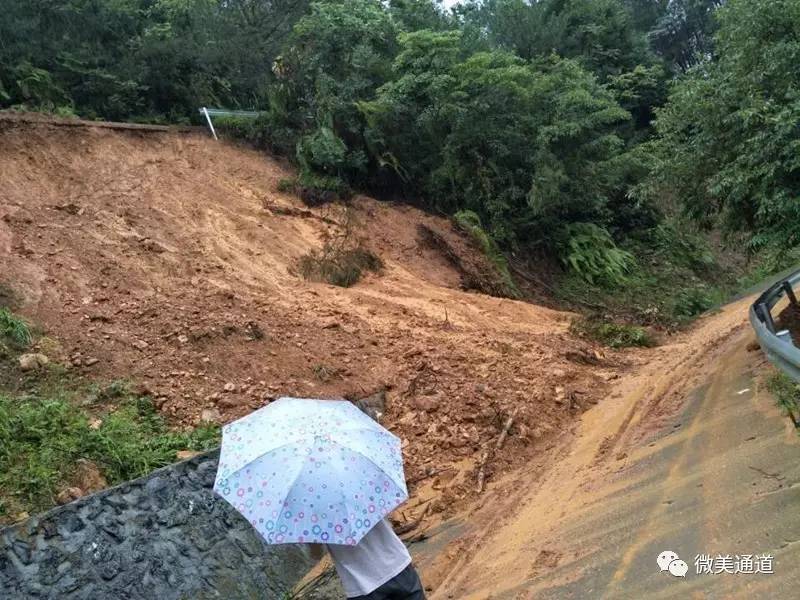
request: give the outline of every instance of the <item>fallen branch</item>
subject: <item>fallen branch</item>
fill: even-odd
[[[319,215],[308,210],[289,206],[279,205],[264,199],[262,203],[263,208],[277,215],[316,219],[331,225],[342,225],[334,220],[322,215]]]
[[[443,472],[450,471],[456,468],[451,466],[438,469],[434,470],[425,474],[419,476],[412,479],[407,482],[408,485],[412,485],[439,474]]]
[[[485,469],[490,453],[489,449],[487,447],[482,454],[479,465],[477,488],[478,494],[483,492],[485,480]],[[507,419],[501,432],[493,448],[492,453],[497,452],[502,446],[513,423],[516,412],[516,408]]]
[[[419,518],[396,528],[395,533],[399,536],[409,532],[417,528],[423,521],[427,516],[430,511],[432,505],[428,504],[422,514]]]

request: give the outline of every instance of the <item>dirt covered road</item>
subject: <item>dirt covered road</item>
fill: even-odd
[[[436,496],[429,513],[445,512],[475,490],[476,463],[486,446],[494,443],[507,416],[515,410],[515,426],[503,452],[486,467],[487,481],[541,453],[577,423],[580,414],[602,398],[611,380],[634,359],[623,353],[606,353],[567,332],[572,315],[525,303],[463,291],[464,275],[447,255],[420,237],[421,224],[438,234],[464,263],[479,266],[484,259],[448,222],[413,209],[358,197],[346,215],[340,206],[307,210],[294,195],[279,191],[281,180],[292,176],[291,170],[259,152],[211,140],[203,133],[122,130],[0,119],[0,253],[4,261],[0,283],[21,314],[42,328],[46,336],[38,348],[76,376],[98,381],[127,380],[149,395],[177,427],[192,427],[204,420],[227,422],[284,395],[359,398],[374,395],[385,414],[385,423],[404,439],[408,480]],[[306,281],[297,274],[297,260],[341,231],[345,220],[355,222],[354,232],[384,261],[384,270],[347,289]],[[428,507],[420,506],[405,515],[409,520]]]
[[[440,580],[433,598],[764,598],[795,598],[798,581],[796,563],[800,555],[800,514],[797,510],[800,479],[800,445],[794,428],[759,382],[767,367],[761,352],[752,347],[753,336],[746,322],[747,300],[727,306],[722,312],[705,318],[695,330],[659,350],[649,365],[621,380],[606,400],[583,415],[580,429],[565,444],[568,456],[548,469],[518,473],[499,484],[481,508],[463,520],[477,528],[449,548],[451,559],[442,570],[431,567],[431,580]],[[747,555],[752,560],[764,555],[771,556],[772,574],[716,572],[728,568],[725,556],[730,556],[731,568]],[[686,579],[659,570],[656,559],[662,551],[673,551],[688,564]],[[712,573],[698,572],[697,555],[710,556]]]

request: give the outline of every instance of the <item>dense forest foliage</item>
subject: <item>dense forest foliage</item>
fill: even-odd
[[[193,121],[200,105],[256,109],[263,114],[254,122],[230,123],[240,136],[298,162],[300,187],[344,194],[353,187],[383,197],[417,202],[486,233],[493,247],[519,265],[549,260],[562,266],[556,292],[575,300],[589,288],[597,306],[607,309],[614,301],[641,320],[663,322],[693,315],[713,305],[721,271],[701,231],[715,228],[772,269],[791,260],[800,241],[800,158],[799,0],[466,0],[447,8],[433,0],[30,0],[0,0],[0,105],[100,118],[173,122]]]

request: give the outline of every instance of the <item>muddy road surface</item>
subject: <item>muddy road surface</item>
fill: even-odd
[[[524,473],[498,485],[494,492],[507,500],[490,500],[466,519],[476,527],[472,534],[463,537],[446,574],[432,569],[432,578],[442,578],[433,599],[626,598],[796,598],[800,574],[796,566],[800,553],[800,444],[794,428],[763,387],[761,375],[768,369],[745,320],[747,301],[741,301],[706,319],[696,330],[664,347],[645,370],[619,383],[611,397],[585,414],[575,438],[564,442],[570,449],[565,458],[543,473],[532,468],[526,488]],[[674,551],[688,566],[685,578],[660,570],[656,558],[664,551]]]

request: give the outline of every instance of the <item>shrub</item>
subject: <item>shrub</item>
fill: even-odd
[[[707,311],[719,303],[719,292],[716,293],[706,286],[700,286],[680,290],[675,297],[673,307],[673,314],[678,317],[695,317]]]
[[[776,403],[787,415],[797,427],[800,416],[800,410],[797,405],[800,400],[800,388],[797,383],[784,373],[776,370],[767,380],[767,388],[771,394],[775,397]]]
[[[29,327],[27,323],[19,317],[15,315],[5,308],[0,308],[0,337],[8,339],[17,346],[23,348],[29,346],[32,341],[32,335]]]
[[[483,229],[480,218],[475,212],[467,210],[457,211],[453,217],[456,224],[461,230],[468,234],[495,268],[502,281],[504,287],[502,295],[512,298],[520,298],[521,295],[510,272],[506,258],[490,235]]]
[[[594,340],[613,348],[634,347],[650,347],[655,345],[655,341],[645,328],[633,325],[610,322],[594,317],[572,321],[571,330],[577,334]]]
[[[298,182],[297,178],[281,178],[278,183],[277,188],[278,192],[292,192],[296,191],[297,186]]]
[[[576,223],[567,226],[560,250],[560,257],[563,264],[591,284],[596,284],[614,287],[624,284],[635,264],[635,258],[631,253],[617,247],[610,235],[605,229],[591,223]]]
[[[340,178],[336,176],[324,175],[319,175],[309,171],[303,171],[298,178],[294,189],[298,194],[303,202],[309,206],[317,206],[339,200],[349,200],[352,196],[352,191],[348,184]]]
[[[301,258],[299,264],[300,273],[306,280],[322,281],[341,287],[350,287],[360,280],[364,271],[379,272],[383,266],[381,259],[371,251],[360,246],[352,248],[345,248],[327,242],[321,251],[313,251]]]
[[[345,166],[347,155],[347,148],[344,142],[328,127],[320,127],[315,131],[302,137],[297,144],[296,156],[299,164],[305,171],[316,170],[326,173],[336,173]]]

